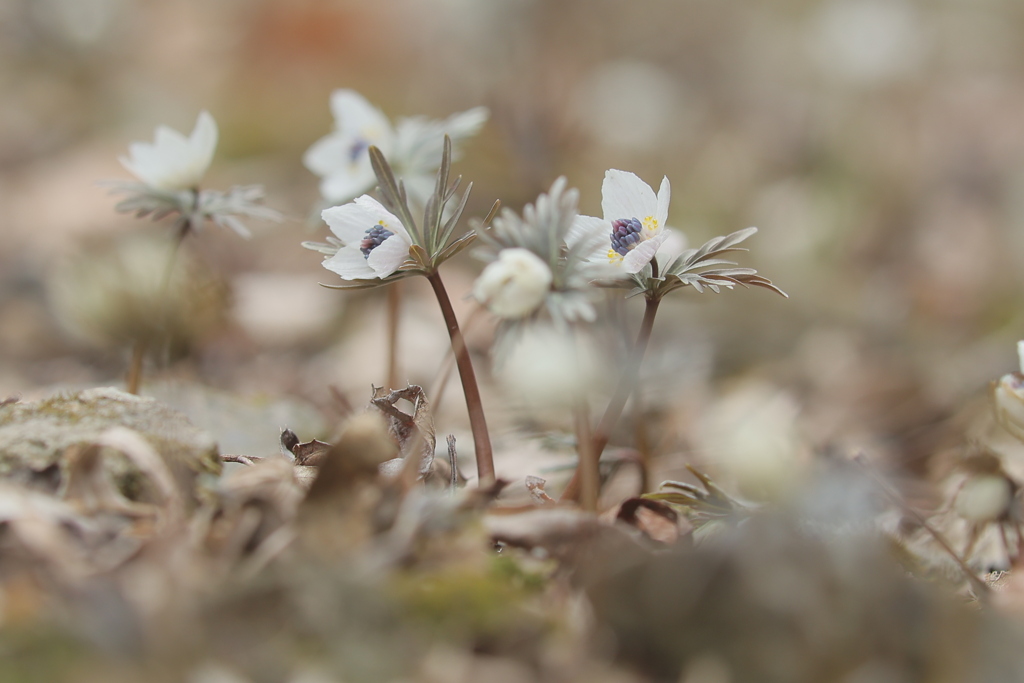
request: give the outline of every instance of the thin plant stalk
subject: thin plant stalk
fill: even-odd
[[[635,389],[640,368],[649,343],[655,319],[661,298],[648,298],[640,328],[628,360],[619,380],[616,390],[608,404],[603,416],[593,434],[593,451],[595,460],[599,460],[608,442],[609,436],[621,416],[628,399]],[[578,467],[561,496],[562,501],[578,500],[581,493],[580,471]]]
[[[398,369],[398,354],[400,314],[402,299],[402,293],[401,282],[395,282],[388,289],[386,315],[388,348],[387,365],[387,379],[388,387],[393,390],[399,388]]]
[[[595,454],[595,444],[591,431],[589,409],[585,400],[581,400],[574,409],[574,427],[576,435],[578,460],[577,472],[580,480],[580,500],[581,506],[585,511],[596,512],[600,485],[599,454]]]
[[[485,487],[495,483],[495,473],[492,449],[478,387],[471,359],[448,295],[438,272],[434,271],[427,278],[434,291],[447,327],[460,376],[467,405],[474,443],[479,485]]]
[[[181,246],[191,227],[191,220],[182,224],[176,233],[171,246],[171,250],[161,278],[158,299],[160,308],[159,313],[161,317],[160,329],[165,331],[168,326],[170,284],[173,272]],[[142,381],[145,355],[149,346],[148,341],[144,339],[137,339],[133,345],[130,365],[126,380],[126,389],[130,394],[139,395]]]
[[[139,395],[143,368],[144,359],[147,347],[147,342],[143,339],[138,339],[133,343],[131,359],[126,381],[126,389],[128,393],[135,395]]]
[[[435,375],[428,394],[431,401],[432,410],[437,413],[455,365],[456,350],[453,344],[446,352],[440,368]],[[484,308],[476,305],[465,322],[462,338],[468,333],[481,318]]]

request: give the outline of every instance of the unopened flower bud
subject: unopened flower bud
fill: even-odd
[[[504,318],[521,318],[530,314],[540,306],[548,292],[552,282],[552,273],[547,264],[532,252],[524,248],[508,248],[501,251],[496,260],[487,266],[476,281],[472,295],[497,316]]]
[[[964,519],[974,523],[980,523],[998,520],[1007,514],[1013,495],[1013,488],[1010,481],[1005,476],[998,474],[977,474],[967,480],[957,495],[955,506],[957,513]]]

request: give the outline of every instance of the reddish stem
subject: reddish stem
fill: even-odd
[[[649,343],[656,315],[661,298],[648,298],[646,302],[645,313],[634,345],[615,391],[598,426],[594,431],[592,457],[597,463],[607,445],[610,433],[621,416],[627,400],[635,388],[640,368]],[[561,501],[574,501],[579,499],[581,486],[580,468],[576,469],[561,497]]]
[[[479,391],[471,359],[451,303],[439,274],[435,271],[427,277],[434,291],[447,327],[460,376],[467,405],[473,435],[479,486],[485,487],[495,482],[495,472],[491,445]]]

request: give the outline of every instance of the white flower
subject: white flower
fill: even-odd
[[[602,369],[607,365],[589,336],[569,334],[552,324],[527,325],[503,352],[496,368],[497,378],[515,405],[537,419],[546,420],[563,413],[568,408],[578,405],[581,399],[600,387],[605,375]]]
[[[480,107],[456,114],[444,120],[430,120],[420,117],[401,119],[394,128],[382,112],[353,90],[341,89],[331,94],[331,109],[335,119],[335,131],[313,144],[304,156],[304,163],[309,170],[321,177],[320,190],[326,200],[337,203],[344,202],[372,189],[377,182],[371,166],[368,151],[370,146],[377,146],[388,160],[397,176],[401,177],[413,202],[423,206],[433,190],[435,173],[440,163],[445,133],[450,137],[454,145],[476,133],[488,117],[487,109]]]
[[[553,278],[552,272],[546,263],[530,250],[518,247],[503,249],[499,252],[498,258],[487,266],[476,281],[473,291],[473,296],[497,316],[510,319],[522,318],[534,312],[544,301],[549,291]]]
[[[590,260],[607,263],[630,274],[639,272],[653,259],[661,245],[669,236],[666,225],[671,190],[668,179],[664,176],[657,196],[651,187],[634,174],[613,169],[607,171],[602,187],[602,199],[603,219],[587,216],[578,216],[572,230],[572,240],[578,239],[581,235],[602,232],[607,236],[602,242],[600,248],[590,255]]]
[[[409,256],[411,239],[399,220],[372,197],[364,194],[350,203],[325,209],[322,213],[323,218],[340,242],[338,250],[323,261],[323,266],[339,275],[343,280],[361,280],[387,277],[399,269]],[[320,250],[329,253],[325,248]]]
[[[213,117],[206,111],[201,111],[191,135],[188,139],[182,134],[165,126],[159,126],[156,130],[154,143],[136,142],[129,145],[129,157],[119,157],[121,164],[147,185],[158,190],[172,191],[193,189],[197,186],[211,163],[218,138],[218,129]]]

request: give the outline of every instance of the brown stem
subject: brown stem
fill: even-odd
[[[388,388],[394,390],[400,388],[398,377],[398,355],[399,317],[402,297],[401,282],[395,282],[388,288],[387,301],[387,337],[388,341],[387,378]]]
[[[456,348],[454,344],[445,355],[440,367],[436,374],[427,394],[431,401],[431,409],[434,414],[438,413],[441,404],[450,378],[455,365]],[[481,313],[486,310],[476,305],[465,322],[466,332],[463,333],[463,338],[481,318]]]
[[[644,316],[635,342],[616,389],[600,422],[594,432],[593,439],[593,456],[598,462],[607,444],[610,433],[621,416],[626,402],[636,385],[638,374],[650,340],[654,322],[660,302],[659,298],[647,298]],[[562,501],[578,500],[581,492],[580,472],[578,468],[561,496]]]
[[[596,511],[600,486],[599,456],[595,457],[593,436],[591,432],[589,411],[583,401],[574,410],[574,423],[577,441],[578,464],[577,469],[580,481],[580,502],[583,509],[592,512]]]
[[[126,389],[128,393],[135,395],[139,395],[143,370],[143,365],[147,344],[142,340],[137,340],[134,344],[132,350],[131,362],[126,380]]]
[[[473,366],[448,295],[438,272],[426,276],[433,289],[445,320],[463,387],[473,435],[479,486],[484,487],[494,484],[495,474],[492,450],[482,404]]]

